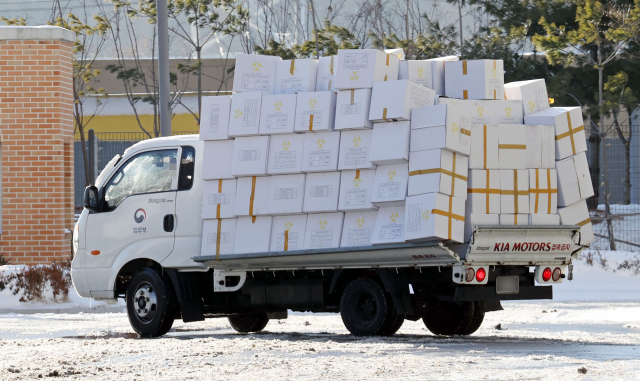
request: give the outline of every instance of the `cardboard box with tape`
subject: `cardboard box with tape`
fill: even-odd
[[[593,231],[593,226],[590,217],[588,208],[585,200],[581,200],[571,205],[559,209],[561,225],[576,225],[580,226],[580,234],[581,232],[580,244],[587,244],[592,243],[595,239]]]
[[[345,213],[340,247],[349,247],[366,246],[371,245],[371,241],[373,237],[378,211],[374,210],[370,211],[350,212]]]
[[[277,62],[276,71],[276,77],[275,94],[292,94],[308,92],[315,92],[318,67],[318,60],[309,58],[301,59],[284,60]]]
[[[523,125],[499,125],[499,157],[500,169],[527,169],[527,153],[526,149],[527,139],[526,127]]]
[[[408,196],[437,192],[467,200],[467,187],[468,157],[443,149],[430,150],[414,152],[410,153],[409,168]]]
[[[466,214],[465,219],[465,227],[464,242],[469,242],[474,231],[477,226],[490,225],[500,225],[499,214]],[[469,209],[467,206],[467,212]]]
[[[335,84],[335,69],[337,62],[337,54],[332,56],[320,57],[318,60],[318,65],[315,92],[326,91],[336,91]]]
[[[404,49],[400,48],[396,48],[392,49],[385,49],[383,50],[384,52],[395,56],[401,61],[405,60],[405,56]]]
[[[380,244],[401,243],[405,242],[405,206],[388,206],[379,208],[377,212],[373,235],[370,243],[374,245]]]
[[[264,91],[269,94],[274,94],[276,79],[276,69],[278,62],[282,61],[282,57],[272,56],[264,56],[249,54],[236,54],[235,63],[233,85],[233,92]]]
[[[285,134],[293,133],[296,113],[297,94],[280,94],[278,95],[263,95],[262,102],[259,131],[260,135]]]
[[[239,137],[234,140],[233,159],[231,166],[231,172],[234,177],[250,176],[262,176],[266,175],[267,167],[269,142],[270,136],[253,136],[249,137]]]
[[[394,206],[400,206],[405,204],[407,194],[409,173],[408,168],[408,164],[395,164],[393,165],[382,165],[377,167],[375,171],[375,178],[373,184],[373,188],[370,199],[371,203],[379,207]]]
[[[235,253],[234,246],[235,248],[236,230],[237,218],[227,218],[223,219],[208,219],[203,221],[203,227],[201,249],[201,255],[206,256],[213,255],[218,256]]]
[[[236,230],[238,233],[235,238],[234,253],[236,254],[247,253],[260,253],[269,251],[273,216],[258,216],[256,217],[248,216],[246,217],[238,217],[237,220]]]
[[[283,215],[273,217],[270,242],[270,252],[281,251],[302,250],[304,245],[304,238],[306,229],[307,215],[305,214],[299,214],[295,215]]]
[[[548,125],[526,125],[527,142],[526,153],[527,156],[526,161],[527,168],[555,168],[555,139],[554,126]]]
[[[344,213],[340,212],[336,212],[334,213],[326,213],[308,214],[307,219],[305,235],[304,249],[313,249],[336,248],[340,246],[340,242],[343,223]]]
[[[450,240],[464,243],[465,201],[459,198],[445,195],[438,193],[425,194],[407,197],[405,213],[405,240],[410,241],[437,240],[435,239]]]
[[[313,172],[320,172],[335,171],[337,168],[339,152],[340,138],[340,131],[322,132],[312,134],[304,134],[304,146],[302,167],[302,171],[306,173]]]
[[[469,169],[500,169],[499,152],[499,129],[498,125],[471,125],[471,136],[470,143],[471,147],[469,161]]]
[[[465,100],[454,98],[439,97],[438,104],[447,104],[463,108],[469,111],[471,115],[471,125],[477,125],[514,124],[523,124],[523,115],[519,101],[505,100]]]
[[[428,60],[408,60],[406,61],[400,61],[399,66],[398,80],[408,80],[416,83],[431,89],[434,89],[432,66],[432,62]]]
[[[287,134],[285,135],[272,135],[270,139],[267,168],[267,173],[271,175],[276,174],[289,174],[302,173],[302,168],[304,141],[304,134]]]
[[[235,179],[215,180],[204,181],[203,192],[202,215],[202,219],[225,218],[231,218],[235,217],[234,210],[235,206],[236,186],[237,180]]]
[[[563,207],[571,205],[581,200],[585,200],[594,195],[594,191],[588,165],[587,157],[585,151],[576,155],[557,162],[556,166],[558,177],[558,206]]]
[[[222,140],[218,141],[205,141],[203,147],[203,166],[201,175],[204,180],[227,179],[234,179],[235,177],[232,173],[232,166],[234,155],[234,150],[235,140]]]
[[[468,174],[467,189],[468,194],[466,208],[469,214],[499,214],[501,210],[501,198],[500,194],[501,188],[500,170],[469,170]]]
[[[257,91],[252,92],[235,93],[232,98],[228,132],[229,136],[237,137],[238,136],[249,136],[258,135],[259,131],[261,114],[261,108],[263,95],[269,94],[267,92]]]
[[[199,134],[199,139],[204,141],[211,140],[224,140],[229,139],[229,124],[231,105],[231,96],[208,96],[202,98],[202,109]]]
[[[269,212],[269,204],[270,182],[271,177],[257,177],[243,177],[238,179],[236,187],[236,193],[234,211],[234,216],[250,216],[267,215]]]
[[[525,116],[541,111],[550,107],[545,80],[543,79],[533,79],[535,80],[518,81],[505,84],[505,91],[506,99],[511,100],[517,100],[521,101],[523,112]]]
[[[418,107],[433,106],[436,95],[434,90],[408,80],[395,80],[397,81],[375,82],[373,85],[369,115],[369,119],[374,122],[397,121],[409,121],[411,118],[411,109]]]
[[[463,61],[449,61],[445,62],[445,79],[446,83],[445,92],[446,96],[454,98],[465,99],[485,99],[500,100],[505,99],[504,94],[504,72],[502,60],[465,60]]]
[[[342,90],[337,92],[336,103],[335,126],[335,130],[345,130],[368,129],[373,128],[373,123],[369,119],[369,115],[371,96],[371,89],[360,89]]]
[[[530,208],[529,207],[530,202],[529,197],[529,172],[526,170],[500,170],[500,195],[501,199],[500,212],[503,214],[522,214],[529,213]]]
[[[271,176],[270,181],[269,203],[268,210],[270,215],[276,215],[297,214],[302,213],[305,188],[305,174],[296,174],[292,175],[281,175]]]
[[[372,149],[372,140],[373,130],[354,130],[352,131],[341,131],[340,150],[338,164],[338,170],[369,169],[375,169],[376,165],[370,162],[370,156]]]
[[[529,225],[529,215],[527,214],[506,214],[502,213],[504,214],[500,214],[500,225]]]
[[[555,160],[560,160],[587,150],[581,107],[552,107],[529,115],[525,117],[525,123],[535,125],[555,125],[555,148],[556,154]]]
[[[370,162],[376,165],[398,164],[407,163],[409,158],[409,149],[411,130],[410,121],[397,121],[399,122],[381,123],[375,123],[373,129],[371,145],[371,151],[369,155]]]
[[[336,96],[335,92],[331,91],[324,91],[322,92],[314,92],[298,94],[296,109],[296,117],[294,131],[299,132],[314,132],[333,131],[335,120]]]
[[[416,108],[412,110],[410,150],[412,152],[441,148],[445,148],[458,153],[469,156],[470,152],[470,144],[471,132],[470,113],[466,109],[444,104],[439,105]]]
[[[399,60],[396,56],[374,49],[340,49],[338,52],[338,64],[336,68],[336,89],[341,90],[365,88],[373,88],[373,82],[397,80]]]
[[[446,91],[445,68],[445,62],[450,61],[457,61],[460,59],[456,56],[447,56],[443,57],[438,57],[427,60],[430,61],[432,66],[432,78],[433,88],[436,92],[437,95],[444,95]]]
[[[529,176],[530,210],[530,214],[557,214],[558,181],[558,177],[555,169],[529,169]]]
[[[560,225],[560,216],[557,214],[529,214],[529,225]]]
[[[304,213],[334,212],[338,210],[338,203],[340,191],[340,182],[341,172],[322,172],[320,173],[309,173],[306,178],[303,210]]]
[[[376,170],[354,170],[350,171],[342,171],[341,174],[338,210],[343,211],[364,211],[377,209],[377,206],[373,205],[370,200],[374,191],[374,183],[376,175]]]

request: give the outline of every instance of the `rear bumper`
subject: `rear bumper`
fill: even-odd
[[[520,285],[518,294],[497,294],[496,292],[495,285],[489,285],[487,286],[462,286],[456,287],[453,297],[453,301],[459,302],[472,301],[489,301],[512,300],[530,300],[553,299],[553,286],[526,286]]]

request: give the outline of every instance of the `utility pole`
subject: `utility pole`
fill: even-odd
[[[160,132],[163,137],[172,135],[170,100],[170,83],[169,60],[168,16],[167,0],[156,0],[158,28],[158,49],[159,55],[158,59],[159,73],[159,98],[160,120]]]

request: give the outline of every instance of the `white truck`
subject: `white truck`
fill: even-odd
[[[456,244],[436,241],[359,247],[224,255],[219,257],[201,255],[203,183],[201,179],[203,142],[195,135],[152,139],[138,143],[110,161],[96,180],[96,186],[86,187],[84,198],[84,209],[76,225],[73,238],[74,256],[71,272],[74,285],[79,295],[96,299],[125,298],[131,327],[142,337],[156,337],[168,333],[176,317],[188,322],[226,316],[233,328],[240,332],[262,331],[270,319],[285,319],[289,310],[340,313],[346,327],[353,335],[392,335],[405,321],[421,319],[432,333],[440,335],[469,335],[479,328],[486,312],[501,310],[501,300],[552,299],[552,286],[571,276],[571,262],[585,246],[580,244],[580,226],[476,226],[469,244]]]

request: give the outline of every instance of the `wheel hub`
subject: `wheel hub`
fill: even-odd
[[[134,304],[136,316],[143,322],[148,322],[154,319],[157,309],[157,296],[153,287],[148,282],[143,282],[138,286],[134,295]]]

